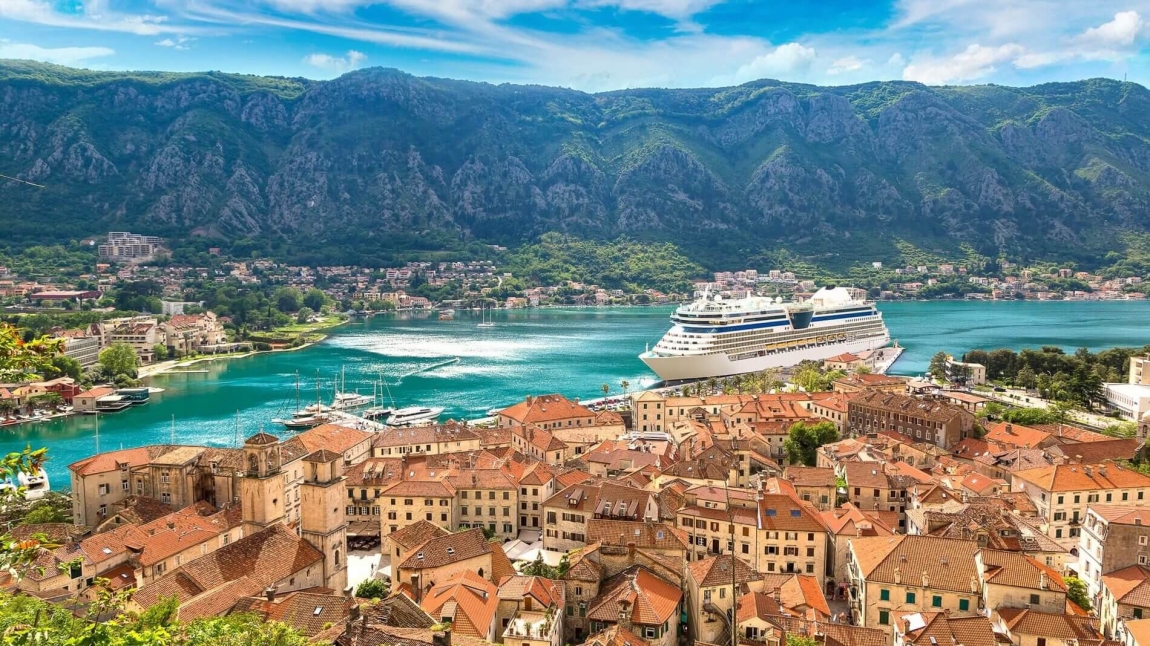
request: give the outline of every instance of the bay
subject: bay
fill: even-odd
[[[633,308],[538,309],[495,312],[493,328],[477,328],[479,313],[459,312],[455,321],[440,321],[426,314],[399,314],[350,323],[334,330],[325,342],[303,350],[200,363],[190,367],[208,374],[167,374],[150,378],[148,384],[166,389],[144,406],[100,417],[99,444],[101,451],[167,442],[229,446],[262,429],[281,435],[285,432],[270,420],[294,410],[298,370],[302,404],[316,401],[317,373],[321,399],[331,401],[333,384],[342,371],[347,390],[370,394],[381,373],[397,406],[432,405],[445,407],[445,418],[479,417],[491,408],[509,405],[529,394],[556,392],[583,399],[601,396],[604,382],[617,394],[624,379],[635,389],[655,383],[656,379],[636,357],[648,343],[653,345],[668,328],[669,307]],[[1099,350],[1114,346],[1140,346],[1150,343],[1150,302],[1039,302],[928,301],[880,303],[892,336],[907,350],[891,372],[898,374],[921,374],[938,349],[958,354],[973,348],[1058,346]],[[95,417],[79,416],[51,422],[0,429],[0,451],[21,450],[25,445],[49,447],[48,473],[54,489],[68,487],[67,465],[96,452]]]

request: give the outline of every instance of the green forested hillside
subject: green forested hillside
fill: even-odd
[[[413,248],[435,250],[482,242],[519,246],[551,231],[588,238],[672,241],[693,261],[713,269],[781,259],[841,269],[860,261],[910,262],[914,258],[1049,258],[1096,266],[1121,262],[1128,242],[1141,248],[1150,220],[1150,93],[1139,85],[1100,79],[1023,88],[996,86],[930,87],[900,81],[829,88],[764,80],[726,89],[630,90],[593,95],[562,89],[417,78],[391,69],[364,69],[327,82],[221,74],[105,73],[8,60],[0,63],[0,172],[45,185],[43,190],[12,183],[1,185],[0,220],[6,242],[22,245],[123,229],[178,237],[198,235],[234,240],[256,240],[305,259],[365,261]]]

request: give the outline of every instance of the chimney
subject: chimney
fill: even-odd
[[[897,565],[893,573],[894,577],[894,583],[897,585],[901,584],[901,568]]]
[[[618,603],[619,611],[618,623],[619,627],[625,630],[630,631],[632,627],[630,607],[630,601],[621,598]]]
[[[529,394],[526,398],[526,402],[527,406],[531,406],[534,402],[534,397],[530,395]]]
[[[1004,429],[1006,434],[1011,435],[1013,435],[1013,431],[1012,424],[1008,423],[1006,423]]]
[[[269,586],[264,592],[266,600],[270,603],[274,602],[276,598],[276,586]]]
[[[1047,590],[1047,578],[1046,574],[1044,570],[1040,570],[1039,575],[1039,590]]]
[[[923,570],[921,578],[923,588],[930,588],[930,579],[929,575],[926,570]]]
[[[1083,465],[1083,470],[1086,475],[1090,477],[1093,477],[1093,470],[1091,466],[1089,465]]]
[[[629,562],[633,562],[636,546],[635,542],[627,542],[627,549]]]
[[[433,631],[432,636],[432,646],[451,646],[451,631],[450,627],[443,628],[445,629]]]

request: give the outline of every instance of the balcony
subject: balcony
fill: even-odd
[[[521,611],[511,620],[503,633],[504,641],[510,638],[531,640],[535,641],[550,642],[555,631],[557,624],[553,619],[553,613],[550,609],[546,612]]]

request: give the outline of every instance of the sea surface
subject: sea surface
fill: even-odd
[[[330,403],[335,380],[343,379],[347,390],[373,394],[381,380],[388,385],[382,396],[388,404],[443,406],[446,417],[469,418],[482,416],[491,408],[509,405],[529,394],[556,392],[585,399],[602,396],[603,383],[616,395],[625,379],[633,390],[658,381],[636,357],[649,344],[653,345],[668,327],[669,307],[629,308],[541,309],[495,312],[495,328],[477,328],[479,313],[458,312],[454,321],[439,321],[425,314],[399,314],[350,323],[335,329],[325,342],[299,351],[264,354],[242,359],[198,363],[190,368],[208,373],[159,375],[148,380],[149,385],[165,388],[146,405],[99,418],[99,449],[106,450],[169,442],[231,446],[261,429],[283,435],[282,428],[271,421],[295,410],[298,374],[300,403],[309,404],[320,398]],[[973,348],[1061,346],[1070,350],[1084,346],[1093,350],[1150,344],[1150,302],[1034,302],[926,301],[880,303],[892,335],[907,350],[890,372],[897,374],[922,374],[934,353],[942,349],[956,355]],[[32,447],[49,447],[49,476],[54,489],[68,488],[67,465],[97,451],[95,417],[75,416],[64,420],[0,429],[0,452]]]

